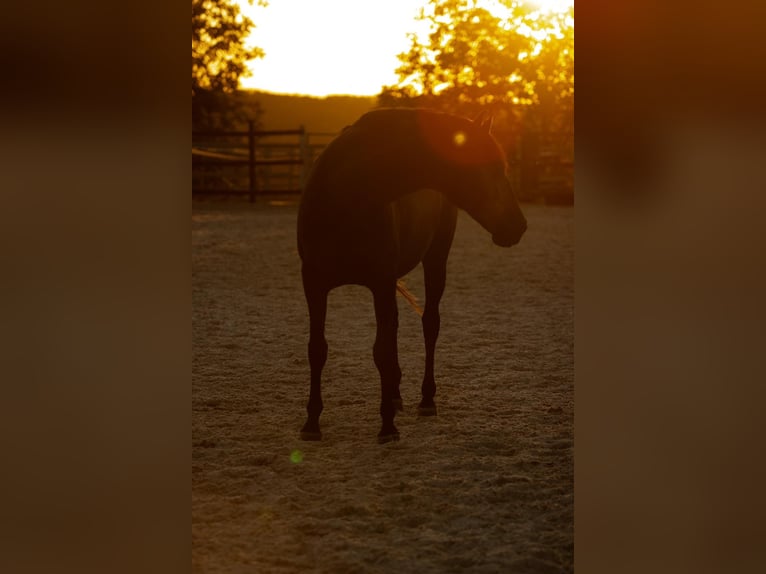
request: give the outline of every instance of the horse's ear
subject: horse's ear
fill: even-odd
[[[493,121],[493,116],[482,110],[477,115],[473,120],[478,126],[486,132],[489,133],[491,129]]]

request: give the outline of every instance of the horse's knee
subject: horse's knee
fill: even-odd
[[[387,362],[393,354],[393,347],[390,338],[378,336],[373,345],[373,356],[376,366],[379,367]]]
[[[376,341],[373,347],[373,354],[374,362],[383,379],[387,381],[392,380],[398,384],[401,377],[401,372],[397,356],[396,341],[392,344],[389,342]]]
[[[326,363],[328,352],[328,346],[326,340],[323,338],[314,337],[309,340],[308,348],[309,362],[312,367],[321,369]]]
[[[429,307],[427,306],[422,316],[421,320],[424,327],[438,327],[440,323],[440,314],[437,308]]]
[[[421,319],[423,331],[426,336],[438,336],[440,325],[440,314],[438,309],[426,307],[426,309]]]

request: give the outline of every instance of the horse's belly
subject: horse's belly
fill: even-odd
[[[421,190],[404,196],[392,204],[393,234],[396,240],[397,256],[397,275],[401,277],[416,267],[430,248],[436,236],[436,232],[440,222],[443,202],[443,195],[433,190]]]
[[[423,190],[408,194],[386,206],[373,209],[368,205],[363,208],[356,208],[350,202],[346,204],[325,204],[303,205],[299,214],[298,235],[299,251],[304,264],[321,271],[334,283],[351,283],[368,284],[386,277],[401,277],[416,267],[431,246],[439,223],[443,200],[439,192]]]

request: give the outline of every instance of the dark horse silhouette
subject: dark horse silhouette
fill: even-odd
[[[506,247],[516,244],[526,230],[526,222],[507,180],[504,153],[489,132],[491,120],[482,122],[422,109],[379,109],[365,114],[333,140],[316,161],[300,201],[297,230],[298,248],[302,263],[302,279],[310,317],[310,331],[308,349],[311,377],[307,420],[300,434],[303,440],[321,440],[319,418],[322,411],[321,374],[327,358],[327,344],[324,336],[328,291],[338,286],[352,283],[365,286],[372,290],[377,326],[373,357],[381,379],[380,413],[383,421],[377,440],[382,443],[400,438],[394,423],[395,411],[401,409],[400,380],[397,345],[398,313],[396,297],[397,280],[423,262],[426,296],[422,322],[426,351],[426,358],[419,415],[435,415],[434,351],[440,325],[439,304],[445,287],[446,263],[456,227],[457,208],[462,208],[492,234],[493,243]]]

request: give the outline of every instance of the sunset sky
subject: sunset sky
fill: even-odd
[[[377,95],[383,86],[394,83],[397,77],[394,71],[398,66],[397,54],[407,50],[409,45],[405,34],[423,30],[422,25],[414,20],[425,0],[271,0],[267,7],[249,6],[245,0],[240,0],[243,10],[255,23],[256,27],[251,36],[251,42],[265,51],[267,56],[251,63],[252,77],[242,79],[241,87],[279,93],[287,93],[323,96],[332,94]],[[538,0],[537,4],[555,8],[572,4],[573,0]],[[479,4],[493,5],[492,0],[488,0]]]

